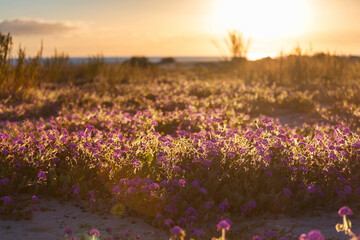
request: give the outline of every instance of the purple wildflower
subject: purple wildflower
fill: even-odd
[[[206,189],[204,188],[199,188],[198,190],[205,195],[208,193]]]
[[[324,236],[322,234],[319,230],[313,230],[309,232],[306,239],[309,240],[324,240]]]
[[[274,231],[264,231],[262,235],[266,238],[276,237],[274,236],[276,236],[276,232]]]
[[[33,195],[32,198],[33,201],[39,201],[39,198],[37,196]]]
[[[346,185],[344,188],[345,195],[346,194],[351,194],[352,192],[352,188],[350,186]]]
[[[68,235],[72,235],[72,230],[70,228],[66,228],[64,231],[65,234]]]
[[[229,202],[225,201],[224,201],[219,204],[219,208],[221,211],[225,211],[225,210],[230,208],[230,206]]]
[[[339,209],[338,213],[340,216],[353,215],[353,214],[352,210],[348,207],[347,206],[343,206],[343,207]]]
[[[8,183],[9,181],[9,179],[8,178],[4,178],[0,180],[0,185],[4,185]]]
[[[221,230],[222,229],[229,230],[231,226],[231,224],[226,220],[221,220],[217,225],[217,231]]]
[[[175,166],[171,169],[174,171],[181,171],[181,168],[177,166]]]
[[[80,193],[80,189],[78,185],[74,185],[72,186],[73,192],[74,195],[78,195]]]
[[[172,203],[170,204],[165,207],[165,211],[169,212],[170,213],[177,213],[178,209],[177,211],[176,204]]]
[[[170,226],[175,224],[173,220],[168,218],[169,219],[165,219],[163,223],[164,223],[165,226],[170,227]]]
[[[101,236],[100,235],[100,233],[98,229],[92,229],[91,231],[90,229],[89,235]]]
[[[252,240],[262,240],[262,238],[258,235],[256,235],[252,237]]]
[[[9,204],[13,201],[12,200],[9,196],[5,196],[1,198],[5,204]]]
[[[185,235],[185,234],[184,230],[180,227],[178,226],[174,226],[171,231],[171,234],[179,236],[177,235]]]
[[[196,228],[191,228],[191,230],[195,236],[201,236],[205,235],[205,234],[204,230]]]
[[[180,179],[179,181],[178,179],[178,185],[181,187],[185,187],[186,185],[186,181],[184,179]]]
[[[286,197],[290,198],[292,193],[290,189],[286,188],[283,188],[283,193],[284,193]]]
[[[209,201],[204,203],[204,208],[208,209],[214,206],[214,201]]]
[[[38,174],[38,178],[41,180],[45,180],[46,178],[46,173],[44,171],[40,171]]]
[[[308,184],[307,187],[307,192],[309,193],[313,193],[317,190],[316,189],[314,184]]]

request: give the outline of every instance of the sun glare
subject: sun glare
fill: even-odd
[[[306,16],[307,12],[305,0],[254,0],[250,1],[242,0],[215,0],[214,11],[214,21],[215,31],[220,32],[226,31],[230,29],[235,29],[240,31],[252,38],[272,38],[297,35],[303,33],[306,27]]]

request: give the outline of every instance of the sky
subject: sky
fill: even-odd
[[[273,57],[282,52],[289,53],[298,45],[307,52],[312,53],[322,51],[345,55],[360,55],[360,0],[195,0],[56,0],[0,0],[0,32],[13,34],[14,54],[20,43],[29,55],[33,55],[39,50],[42,40],[44,47],[44,56],[53,56],[55,50],[66,53],[73,57],[86,57],[101,54],[105,56],[222,56],[229,55],[225,43],[228,31],[235,30],[243,33],[244,39],[251,39],[248,56],[251,59],[269,56]]]

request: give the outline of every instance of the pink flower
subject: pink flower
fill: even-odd
[[[72,230],[70,228],[66,228],[64,231],[64,233],[68,235],[72,235]]]
[[[227,219],[220,221],[217,225],[217,231],[219,231],[221,229],[229,230],[232,224],[232,222],[228,219]]]
[[[313,230],[311,231],[307,234],[308,235],[304,234],[304,233],[300,235],[299,240],[324,240],[324,236],[322,234],[319,230]]]
[[[343,207],[339,209],[338,213],[340,216],[353,215],[353,214],[352,210],[348,207],[347,206],[343,206]]]
[[[37,196],[33,195],[32,198],[33,201],[39,201],[39,198]]]
[[[307,240],[324,240],[324,236],[322,234],[319,230],[313,230],[309,232],[307,236]]]
[[[90,229],[89,235],[101,236],[100,235],[100,233],[98,229],[92,229],[91,231]]]
[[[47,177],[45,172],[44,171],[40,171],[38,174],[38,178],[41,180],[46,180],[46,176]]]

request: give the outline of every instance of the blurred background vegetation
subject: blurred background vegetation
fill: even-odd
[[[110,92],[115,91],[116,87],[134,83],[151,84],[156,82],[177,81],[182,79],[198,81],[207,81],[218,80],[225,81],[236,80],[247,85],[258,84],[265,86],[274,86],[283,87],[311,95],[316,94],[320,101],[330,101],[329,93],[343,89],[352,89],[356,91],[360,90],[359,86],[360,72],[360,62],[358,57],[338,56],[329,52],[314,53],[310,50],[306,51],[297,45],[290,54],[281,53],[277,58],[265,58],[254,61],[247,60],[246,56],[251,40],[246,40],[239,32],[230,31],[226,40],[227,47],[232,57],[218,62],[188,63],[178,63],[172,57],[163,58],[157,63],[153,63],[144,57],[133,57],[124,62],[107,63],[102,55],[93,56],[82,62],[78,63],[71,62],[69,56],[65,53],[60,53],[55,50],[53,56],[45,58],[42,55],[42,42],[38,53],[34,56],[27,56],[25,48],[20,45],[14,52],[11,34],[0,34],[0,98],[8,102],[21,101],[28,98],[30,90],[44,87],[59,88],[65,85],[70,86],[80,86],[86,89],[95,89],[99,91]],[[355,101],[360,101],[359,96]]]

